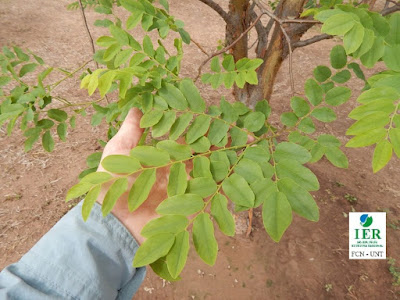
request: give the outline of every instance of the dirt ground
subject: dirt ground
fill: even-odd
[[[244,215],[237,216],[239,231],[235,238],[225,237],[217,231],[220,251],[215,266],[210,267],[201,262],[193,250],[189,255],[188,263],[182,275],[183,279],[175,283],[166,282],[155,276],[149,268],[147,276],[135,298],[142,299],[400,299],[400,288],[392,285],[393,277],[385,260],[348,260],[348,211],[387,211],[387,256],[395,258],[400,267],[400,190],[398,186],[400,161],[395,159],[385,169],[374,175],[370,166],[373,148],[363,149],[344,149],[349,158],[350,166],[348,170],[337,169],[324,159],[311,167],[320,180],[321,189],[313,194],[320,208],[320,222],[313,223],[295,216],[292,224],[278,245],[270,239],[263,228],[260,211],[256,211],[253,232],[248,239],[241,229],[246,227]],[[4,128],[0,130],[0,268],[17,260],[39,240],[73,205],[63,202],[67,189],[77,182],[77,176],[85,167],[85,157],[97,149],[97,139],[105,137],[105,125],[91,128],[88,117],[77,119],[77,128],[69,132],[67,143],[57,142],[54,153],[48,154],[38,145],[29,154],[23,151],[23,138],[18,130],[7,138]],[[68,11],[64,8],[69,1],[37,0],[33,1],[15,0],[0,0],[0,46],[13,44],[28,48],[42,56],[49,65],[63,67],[72,70],[91,57],[90,48],[79,11]],[[172,14],[185,21],[187,31],[209,52],[214,50],[219,39],[224,39],[224,25],[218,15],[196,0],[180,1],[174,0],[170,2]],[[301,94],[305,80],[317,64],[328,63],[329,52],[336,41],[328,40],[295,51],[293,68],[296,91]],[[290,89],[287,63],[283,63],[271,102],[275,115],[289,109]],[[338,111],[339,120],[319,127],[323,132],[337,135],[344,143],[349,139],[343,135],[351,122],[346,116],[354,104],[361,82],[355,79],[348,84],[356,91],[351,104]],[[185,46],[184,75],[195,77],[197,67],[205,57],[194,45]],[[67,81],[57,92],[72,101],[84,101],[87,97],[84,91],[79,90],[79,80],[75,78]],[[210,103],[218,100],[223,89],[216,92],[204,86],[201,93]],[[91,27],[94,37],[101,36],[105,29]],[[89,24],[93,24],[97,14],[88,11]],[[311,34],[318,34],[318,29],[312,29]]]

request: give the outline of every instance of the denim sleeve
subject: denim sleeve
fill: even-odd
[[[144,279],[146,272],[145,268],[133,268],[132,263],[133,258],[138,248],[138,244],[126,228],[111,214],[103,219],[100,206],[96,203],[87,222],[82,221],[81,212],[82,202],[63,217],[20,261],[5,268],[0,274],[0,299],[124,299],[131,299]]]

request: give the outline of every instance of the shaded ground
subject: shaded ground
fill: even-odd
[[[292,225],[278,245],[269,239],[263,228],[260,213],[256,212],[253,234],[248,238],[241,232],[233,238],[224,237],[217,231],[220,249],[216,265],[209,268],[191,251],[182,281],[175,283],[163,282],[150,271],[137,296],[138,299],[363,299],[400,299],[400,288],[392,285],[393,276],[389,273],[387,262],[383,260],[348,261],[348,223],[347,212],[352,211],[387,211],[388,232],[387,255],[400,261],[400,190],[398,185],[400,160],[393,160],[390,165],[376,175],[372,174],[370,163],[373,149],[343,149],[349,157],[350,165],[348,170],[337,169],[324,160],[311,167],[320,180],[321,190],[313,194],[320,208],[321,218],[318,223],[312,223],[298,217],[294,218]],[[19,259],[70,207],[63,200],[67,189],[76,182],[78,173],[84,169],[86,156],[97,149],[97,139],[105,137],[105,126],[91,128],[88,118],[78,118],[78,127],[70,132],[66,143],[57,142],[55,151],[50,154],[44,152],[41,147],[35,147],[30,153],[23,153],[23,139],[17,131],[10,137],[6,136],[4,129],[0,130],[0,246],[0,268]],[[0,0],[0,45],[13,44],[29,48],[43,57],[48,64],[73,69],[92,56],[79,11],[68,12],[65,8],[68,1],[38,0],[34,1],[12,0]],[[171,13],[184,20],[191,35],[210,52],[215,48],[218,39],[223,39],[224,25],[216,14],[196,0],[184,1],[173,0],[171,4]],[[303,83],[317,64],[328,63],[328,54],[335,41],[329,40],[295,51],[293,68],[297,92],[301,92]],[[271,102],[276,114],[289,109],[290,88],[286,63],[281,70]],[[350,106],[339,111],[339,121],[320,126],[322,131],[340,136],[343,143],[349,139],[343,135],[351,122],[346,116],[354,102]],[[198,66],[205,57],[194,45],[185,48],[186,58],[183,69],[183,74],[194,77]],[[85,92],[79,90],[78,79],[71,79],[58,90],[71,101],[82,101],[86,99]],[[203,86],[202,93],[209,102],[218,101],[218,94]],[[244,216],[237,216],[239,228],[246,227]],[[98,37],[106,30],[92,27],[94,36]],[[360,82],[354,79],[349,85],[356,90]],[[88,12],[89,23],[93,24],[95,13]]]

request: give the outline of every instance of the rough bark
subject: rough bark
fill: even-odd
[[[249,10],[250,0],[229,0],[229,16],[230,24],[227,24],[226,29],[226,45],[230,44],[240,36],[246,29],[250,24],[251,17]],[[246,34],[231,50],[231,54],[233,55],[235,61],[248,56],[248,38]],[[243,89],[240,89],[235,86],[234,89],[234,94],[236,99],[245,103],[249,96],[249,86],[246,84]]]

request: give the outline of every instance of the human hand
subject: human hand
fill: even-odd
[[[131,233],[140,245],[145,240],[140,234],[143,227],[152,219],[159,217],[155,210],[159,203],[167,197],[166,190],[167,181],[166,168],[157,170],[157,180],[151,191],[147,200],[134,212],[130,212],[128,208],[128,192],[125,192],[119,199],[113,209],[112,212]],[[109,141],[104,149],[102,156],[102,161],[106,156],[119,154],[124,155],[129,155],[131,149],[137,146],[143,132],[139,125],[142,114],[137,108],[131,109],[117,134]],[[111,184],[104,184],[97,201],[101,204]],[[128,179],[130,188],[136,178],[132,176]],[[97,171],[106,172],[104,168],[100,164]]]

